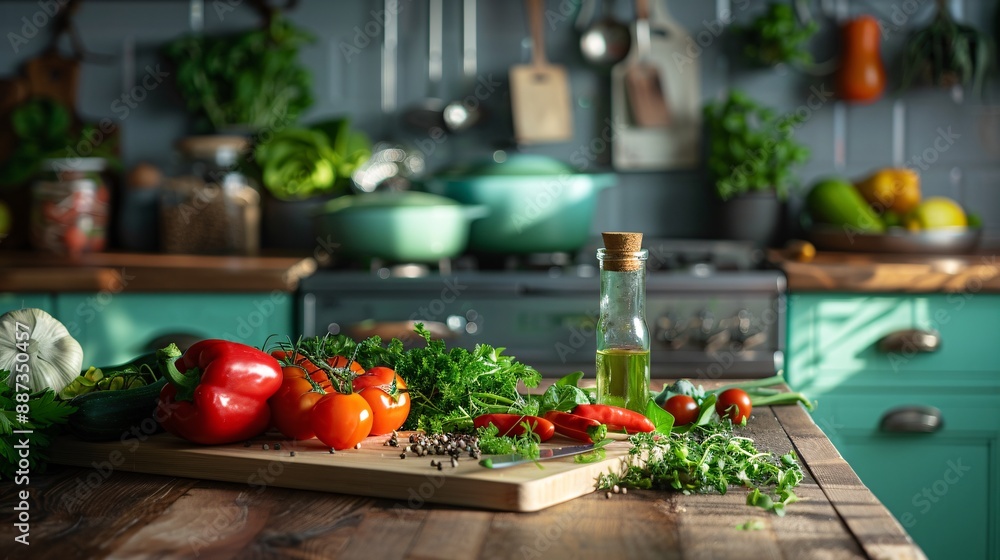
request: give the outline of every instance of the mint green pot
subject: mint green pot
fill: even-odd
[[[321,238],[338,244],[333,251],[348,257],[359,259],[377,258],[395,262],[433,262],[458,256],[465,250],[468,242],[471,222],[487,215],[489,210],[482,206],[463,205],[447,198],[419,192],[377,193],[340,197],[324,205],[315,216],[317,230]]]
[[[427,180],[424,188],[429,192],[445,196],[466,204],[483,206],[490,209],[489,216],[472,224],[469,242],[469,250],[477,253],[514,254],[576,252],[588,242],[599,191],[615,186],[617,178],[614,173],[588,174],[575,172],[571,167],[546,157],[531,155],[513,155],[504,162],[472,166],[439,175]]]

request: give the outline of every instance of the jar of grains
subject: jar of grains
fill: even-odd
[[[184,160],[180,174],[165,181],[160,208],[161,245],[164,251],[170,253],[252,255],[258,253],[260,232],[260,196],[257,186],[240,171],[239,164],[242,155],[248,153],[248,138],[237,136],[196,136],[183,139],[176,145]]]
[[[30,236],[32,244],[38,250],[78,257],[83,253],[100,251],[105,248],[109,215],[109,192],[102,174],[106,167],[106,160],[99,158],[44,159],[31,190]]]

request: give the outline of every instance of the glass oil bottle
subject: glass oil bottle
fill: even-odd
[[[645,262],[649,253],[641,248],[642,234],[627,232],[606,232],[602,234],[605,247],[598,250],[597,256],[600,263],[600,312],[597,327],[597,351],[596,358],[597,398],[599,403],[619,406],[644,413],[650,396],[650,339],[645,318]]]

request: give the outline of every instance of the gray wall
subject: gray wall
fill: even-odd
[[[831,76],[815,76],[789,69],[746,70],[727,58],[726,32],[720,22],[731,8],[737,22],[747,20],[767,4],[757,0],[674,0],[670,12],[697,38],[703,98],[715,97],[726,87],[739,87],[778,109],[806,111],[809,118],[796,134],[812,148],[812,160],[800,173],[805,184],[819,176],[836,173],[855,178],[884,165],[912,162],[924,154],[935,161],[918,163],[925,193],[953,196],[982,215],[992,241],[1000,241],[1000,111],[988,101],[957,103],[945,92],[891,93],[872,105],[850,106],[829,99],[814,109],[805,105],[812,90],[830,89]],[[121,120],[125,163],[145,160],[170,167],[172,143],[189,129],[169,83],[154,89],[126,115],[115,102],[143,78],[147,65],[156,65],[158,46],[191,28],[189,1],[122,2],[87,0],[79,11],[77,22],[88,50],[115,56],[109,64],[87,63],[82,74],[79,110],[90,119],[108,117]],[[303,60],[313,72],[316,104],[304,118],[305,122],[347,113],[374,138],[424,139],[398,126],[398,116],[384,115],[380,107],[380,0],[302,0],[291,16],[296,23],[312,31],[319,40],[303,52]],[[592,230],[638,229],[650,236],[711,237],[717,229],[706,184],[700,172],[621,173],[620,187],[606,192]],[[521,2],[479,0],[479,77],[502,83],[484,102],[491,115],[489,126],[433,146],[431,165],[440,166],[461,157],[480,156],[510,144],[511,132],[506,73],[509,66],[528,60],[528,31]],[[597,164],[608,166],[610,153],[591,141],[600,134],[608,114],[608,73],[588,67],[579,56],[574,19],[580,0],[545,0],[551,24],[545,30],[550,59],[570,67],[576,133],[573,142],[526,149],[572,161],[573,153],[597,147]],[[900,45],[908,28],[926,23],[933,11],[934,0],[823,0],[833,18],[872,12],[887,24],[882,55],[896,83]],[[405,108],[426,96],[426,1],[401,0],[399,106]],[[0,48],[0,74],[11,75],[25,59],[40,52],[47,40],[46,29],[13,52],[9,33],[22,33],[23,18],[39,17],[39,3],[28,1],[0,2],[0,28],[7,40]],[[467,95],[461,76],[461,0],[445,0],[444,97]],[[236,0],[211,0],[204,3],[204,30],[210,32],[238,29],[257,24],[253,11]],[[952,0],[952,7],[961,17],[993,33],[996,6],[987,0]],[[812,50],[819,61],[834,55],[837,36],[832,19],[826,19]],[[369,44],[349,58],[342,47],[367,30],[375,32]],[[933,149],[941,130],[956,135],[946,151]],[[624,17],[630,16],[629,1],[605,0]],[[820,1],[808,2],[818,12]],[[216,9],[236,5],[231,12]]]

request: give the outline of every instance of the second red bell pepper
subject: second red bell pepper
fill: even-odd
[[[194,344],[182,355],[175,345],[161,351],[161,360],[170,382],[161,390],[156,418],[168,432],[198,444],[221,444],[237,442],[257,436],[267,428],[270,421],[268,399],[278,391],[282,382],[282,369],[275,358],[251,346],[223,340],[203,340]]]

